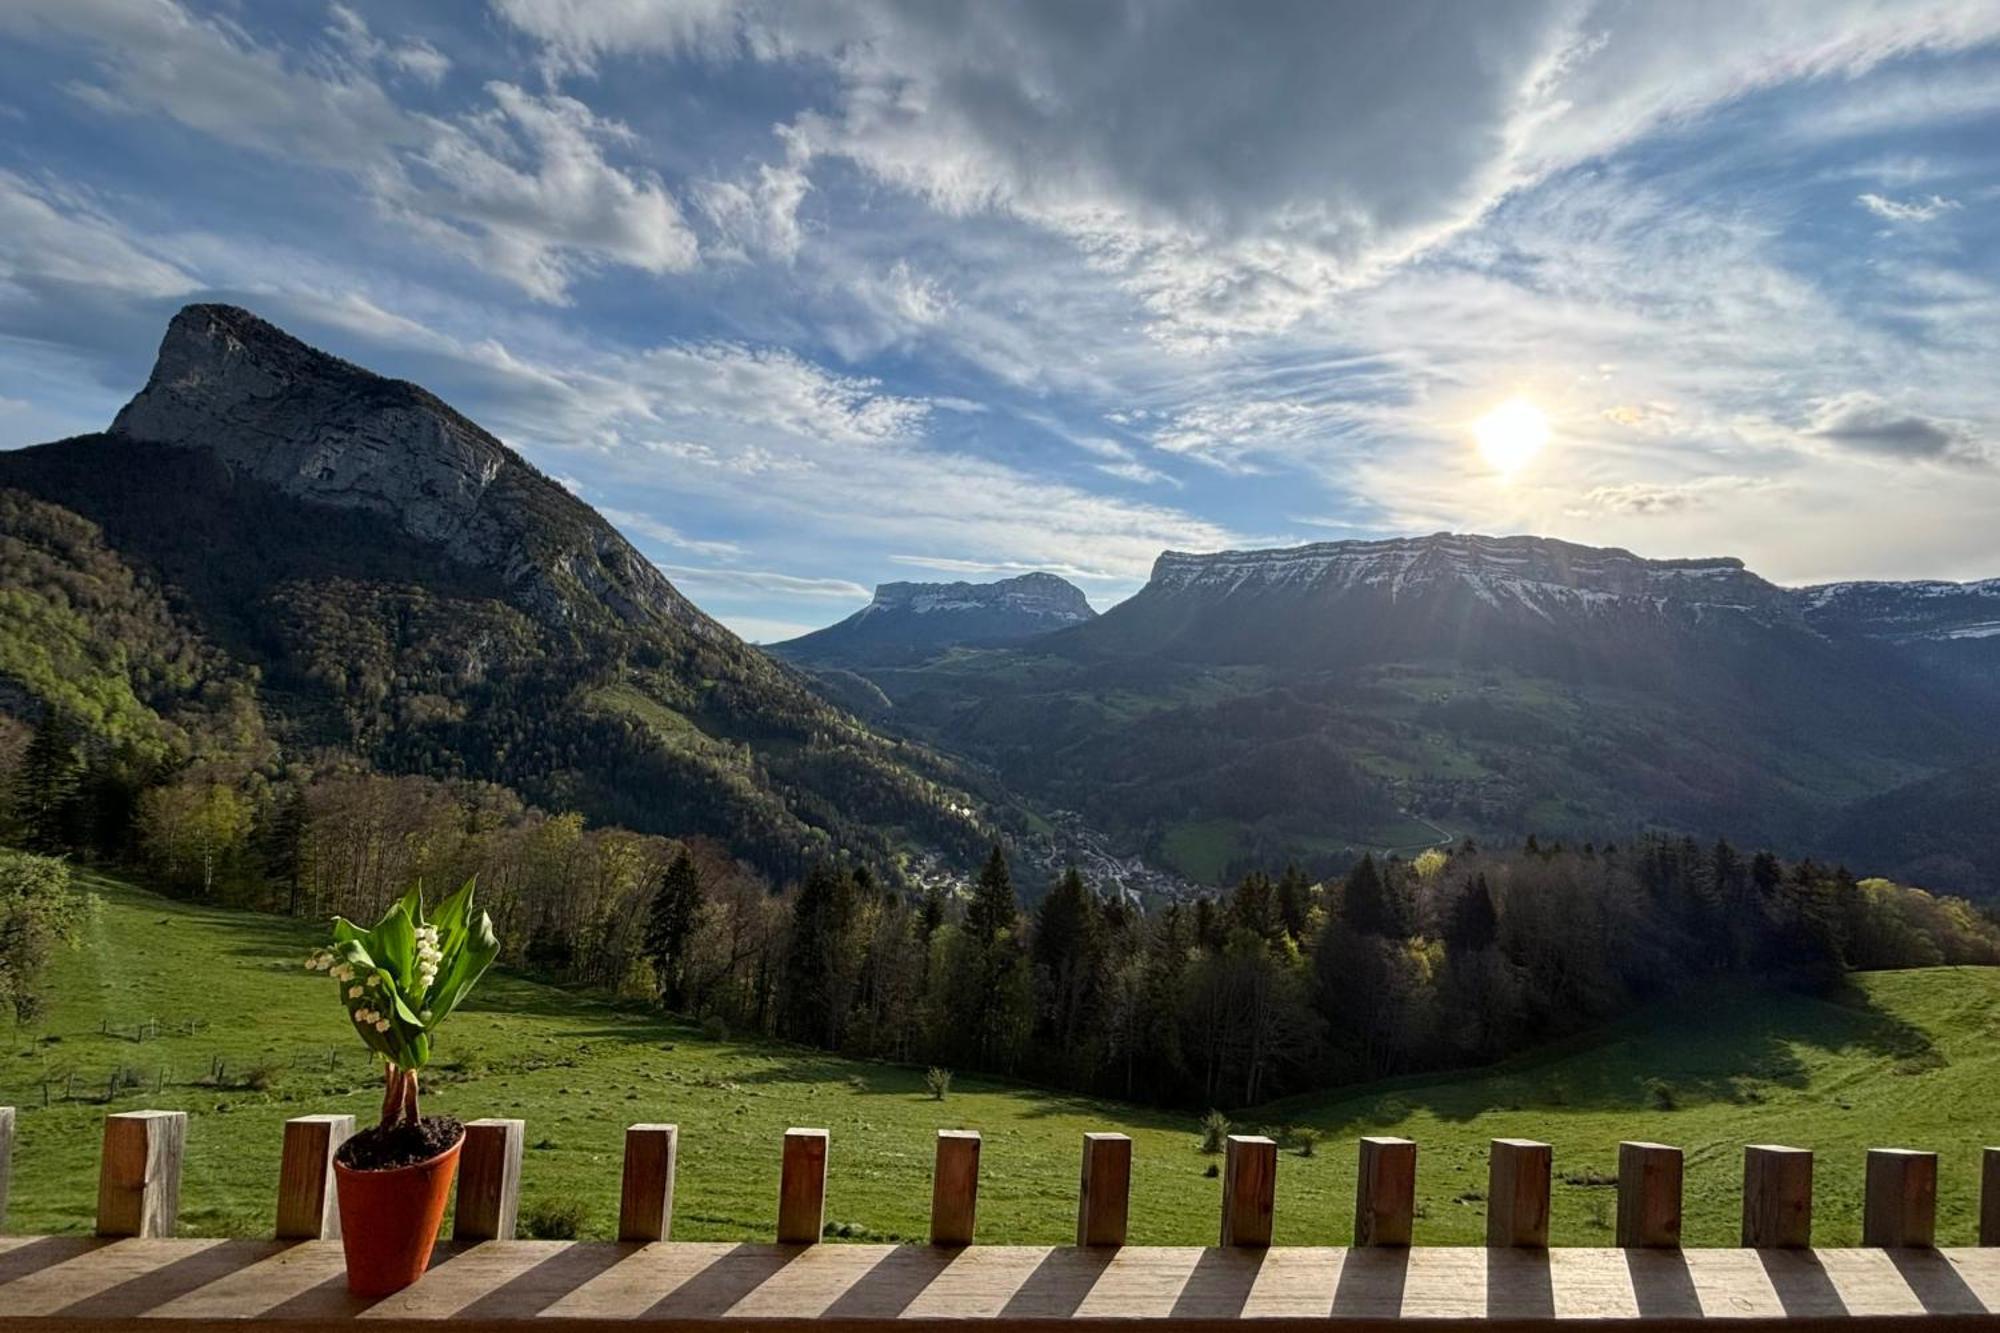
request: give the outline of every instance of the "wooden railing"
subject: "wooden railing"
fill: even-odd
[[[1813,1154],[1807,1149],[1755,1144],[1744,1151],[1741,1249],[1681,1250],[1682,1152],[1668,1145],[1632,1142],[1619,1148],[1616,1248],[1549,1250],[1552,1152],[1548,1144],[1504,1138],[1491,1143],[1485,1248],[1413,1249],[1418,1146],[1405,1138],[1361,1138],[1351,1247],[1272,1248],[1279,1154],[1271,1138],[1233,1135],[1226,1143],[1216,1247],[1127,1247],[1133,1141],[1120,1133],[1083,1136],[1075,1247],[975,1245],[981,1138],[975,1131],[938,1132],[929,1246],[823,1245],[828,1132],[793,1128],[783,1138],[775,1244],[670,1243],[679,1130],[672,1124],[635,1124],[626,1131],[617,1244],[515,1241],[525,1123],[501,1118],[468,1124],[451,1238],[417,1287],[373,1305],[345,1295],[330,1164],[355,1122],[346,1115],[303,1116],[285,1124],[274,1241],[175,1240],[186,1113],[139,1110],[105,1118],[95,1237],[0,1238],[0,1327],[97,1328],[144,1317],[146,1328],[208,1327],[227,1319],[306,1329],[358,1320],[382,1328],[560,1319],[584,1327],[642,1320],[679,1325],[748,1319],[792,1326],[841,1319],[917,1325],[983,1322],[1028,1330],[1076,1317],[1205,1326],[1252,1318],[1309,1324],[1330,1318],[1401,1327],[1476,1318],[1517,1328],[1575,1319],[1691,1326],[1724,1319],[1782,1325],[1928,1322],[1999,1331],[2000,1149],[1984,1150],[1978,1249],[1934,1249],[1938,1159],[1934,1153],[1878,1148],[1867,1155],[1862,1249],[1812,1250]],[[13,1115],[0,1107],[0,1203],[3,1207]]]

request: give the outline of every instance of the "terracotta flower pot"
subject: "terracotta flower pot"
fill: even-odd
[[[412,1285],[427,1269],[458,1167],[464,1136],[463,1130],[450,1148],[423,1162],[381,1170],[359,1170],[334,1162],[341,1228],[349,1291],[366,1298],[383,1297]]]

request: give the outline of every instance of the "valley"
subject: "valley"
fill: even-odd
[[[1936,968],[1859,974],[1838,999],[1776,996],[1727,983],[1697,989],[1567,1045],[1531,1052],[1490,1070],[1381,1083],[1254,1108],[1231,1117],[1246,1129],[1321,1136],[1309,1157],[1290,1147],[1280,1157],[1276,1238],[1281,1245],[1344,1242],[1351,1219],[1355,1135],[1393,1132],[1419,1141],[1418,1241],[1429,1245],[1479,1242],[1487,1139],[1524,1133],[1555,1145],[1554,1234],[1557,1245],[1608,1245],[1616,1142],[1641,1137],[1686,1147],[1688,1243],[1734,1244],[1741,1144],[1783,1135],[1818,1152],[1816,1239],[1839,1246],[1858,1238],[1863,1150],[1892,1142],[1940,1150],[1939,1243],[1969,1244],[1976,1224],[1978,1153],[2000,1072],[2000,968]],[[924,1233],[934,1130],[973,1127],[985,1135],[979,1234],[999,1243],[1063,1243],[1073,1231],[1076,1156],[1083,1131],[1116,1128],[1135,1137],[1132,1237],[1141,1244],[1203,1244],[1213,1238],[1218,1189],[1195,1116],[961,1074],[942,1103],[925,1094],[921,1068],[852,1060],[761,1040],[729,1041],[648,1010],[500,973],[453,1022],[427,1104],[460,1116],[524,1116],[523,1233],[540,1217],[566,1218],[597,1238],[613,1227],[623,1126],[639,1120],[678,1121],[684,1138],[673,1234],[678,1239],[767,1239],[774,1219],[779,1135],[792,1124],[830,1129],[829,1239],[910,1239]],[[15,1031],[0,1080],[0,1100],[20,1107],[9,1225],[18,1231],[64,1233],[89,1225],[98,1125],[106,1111],[169,1103],[191,1113],[181,1226],[187,1235],[252,1235],[268,1232],[282,1120],[311,1112],[372,1113],[380,1084],[317,978],[298,965],[321,934],[310,924],[174,901],[101,877],[88,879],[104,906],[80,947],[57,958],[45,1016]],[[134,1084],[103,1097],[112,1070],[129,1070]],[[162,1035],[134,1039],[149,1019]]]
[[[1866,804],[1926,781],[1951,809],[1978,781],[1950,777],[2000,744],[2000,665],[1985,634],[2000,585],[1916,583],[1784,589],[1727,560],[1654,560],[1542,538],[1438,536],[1208,555],[1163,554],[1142,591],[1090,622],[1007,643],[866,654],[853,643],[829,658],[809,638],[781,646],[872,722],[989,766],[1031,802],[1063,808],[1159,865],[1211,886],[1294,859],[1316,875],[1337,871],[1363,851],[1411,855],[1456,833],[1499,842],[1525,835],[1606,842],[1652,827],[1851,858],[1870,869],[1916,876],[1940,890],[1991,896],[2000,876],[1975,811],[1929,820],[1922,848],[1895,842]]]

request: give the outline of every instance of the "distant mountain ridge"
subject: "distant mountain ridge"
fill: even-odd
[[[1847,807],[1971,765],[2000,745],[2000,678],[1974,654],[1991,645],[1989,584],[1845,585],[1836,590],[1782,588],[1728,557],[1659,560],[1540,536],[1439,535],[1206,554],[1164,552],[1142,590],[1088,622],[1006,648],[855,670],[879,700],[870,715],[992,767],[1019,790],[1123,837],[1197,878],[1294,857],[1335,862],[1361,845],[1409,851],[1452,834],[1617,839],[1649,826],[1806,851],[1855,843],[1828,835]],[[2000,892],[2000,864],[1963,856],[1957,887]],[[1884,842],[1879,870],[1905,863]],[[1957,778],[1929,790],[1964,791]]]
[[[870,604],[839,623],[768,648],[780,656],[806,663],[847,665],[898,660],[953,646],[998,646],[1087,623],[1097,616],[1081,589],[1052,573],[1033,572],[988,583],[959,581],[944,583],[894,582],[878,585]]]

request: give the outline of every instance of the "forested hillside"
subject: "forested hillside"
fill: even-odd
[[[347,768],[499,785],[530,805],[647,833],[709,838],[772,876],[795,877],[810,861],[850,850],[896,876],[914,850],[971,863],[985,843],[977,808],[953,766],[916,745],[885,741],[694,608],[594,512],[430,395],[318,353],[240,310],[190,306],[170,330],[152,381],[108,433],[0,455],[5,584],[0,593],[0,706],[26,724],[52,713],[71,731],[89,799],[133,805],[139,788],[177,787],[182,804],[238,803],[260,837],[318,776]],[[88,837],[107,852],[129,852],[129,820],[106,808]]]
[[[2000,865],[1977,817],[1929,819],[1910,837],[1867,805],[1908,787],[1910,807],[1942,794],[1923,784],[1986,759],[2000,743],[2000,683],[1990,585],[1917,583],[1788,590],[1726,558],[1657,560],[1546,537],[1434,536],[1160,557],[1145,588],[1092,621],[1017,644],[874,660],[827,658],[828,693],[867,707],[860,685],[879,693],[871,718],[986,765],[1041,806],[1075,811],[1118,843],[1211,884],[1292,859],[1318,874],[1340,872],[1362,848],[1413,851],[1460,836],[1513,840],[1528,832],[1601,842],[1650,828],[1818,854],[1832,845],[1870,872],[1919,878],[1947,891],[2000,896]]]

